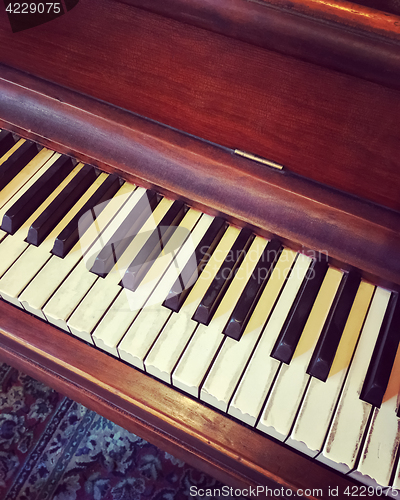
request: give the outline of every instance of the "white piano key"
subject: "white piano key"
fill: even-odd
[[[11,199],[29,180],[52,156],[54,152],[45,148],[43,148],[11,181],[0,191],[0,208]],[[0,159],[0,165],[2,163]]]
[[[174,260],[175,254],[179,253],[190,232],[199,220],[201,213],[193,208],[188,210],[177,229],[186,229],[187,233],[177,230],[165,246],[160,256],[156,259],[139,286],[134,292],[124,288],[100,322],[92,334],[95,344],[113,355],[118,356],[117,346],[123,336],[140,310],[144,305],[152,293],[155,287]]]
[[[67,325],[70,331],[75,335],[87,341],[91,341],[91,333],[117,295],[121,292],[122,288],[117,284],[121,281],[120,269],[125,270],[150,235],[152,231],[160,221],[172,203],[164,199],[159,204],[140,230],[118,261],[111,272],[103,279],[94,275],[97,279],[92,281],[93,285],[90,289],[85,292],[81,289],[78,294],[75,295],[74,300],[76,308],[67,321]],[[134,201],[138,201],[143,193],[140,193],[140,187],[134,194],[126,205],[130,205],[131,209]],[[82,300],[79,303],[75,300],[83,296]],[[85,274],[93,274],[86,270]],[[103,244],[107,244],[106,239]]]
[[[361,282],[346,324],[333,362],[326,383],[312,376],[292,431],[286,443],[311,457],[316,456],[321,450],[338,397],[351,361],[356,344],[375,289],[373,285]]]
[[[341,472],[346,473],[352,470],[355,466],[361,442],[371,411],[372,406],[359,398],[363,383],[390,297],[390,292],[382,288],[378,287],[372,300],[347,378],[322,451],[317,457],[318,460]]]
[[[229,401],[250,356],[283,286],[297,254],[289,249],[284,249],[276,265],[254,310],[242,337],[239,342],[231,338],[227,337],[213,365],[201,390],[200,396],[202,400],[223,411],[227,411]]]
[[[121,324],[129,320],[131,304],[137,297],[141,298],[150,284],[147,277],[144,283],[138,289],[134,295],[128,290],[122,288],[119,283],[127,268],[149,238],[152,232],[166,214],[173,202],[164,198],[159,204],[120,258],[113,271],[103,280],[98,280],[68,321],[68,326],[74,334],[89,336],[112,304],[111,312],[103,321],[96,333],[95,343],[105,349],[109,348],[116,355],[116,350],[111,339],[112,334],[115,338],[120,334]],[[103,327],[109,320],[113,312],[115,312],[115,319],[112,324],[112,328],[106,332],[105,338],[103,338]],[[161,254],[159,262],[172,257],[167,255]],[[152,269],[148,276],[155,278]],[[189,211],[186,215],[186,222],[190,219]],[[173,243],[168,242],[170,248]],[[162,276],[158,275],[158,280]]]
[[[118,261],[115,267],[104,279],[100,278],[97,280],[67,322],[69,328],[73,334],[85,339],[92,339],[91,333],[99,322],[108,309],[112,306],[112,311],[116,308],[116,319],[112,326],[111,332],[105,332],[111,334],[119,330],[119,326],[118,322],[126,319],[130,312],[130,308],[127,296],[131,297],[130,291],[122,288],[119,283],[126,269],[150,236],[154,229],[161,220],[172,204],[171,200],[163,199],[156,208],[151,217],[147,220]],[[102,348],[108,345],[108,340],[103,340],[99,331],[98,338],[92,340],[99,346],[103,342]]]
[[[143,361],[149,348],[142,340],[147,331],[155,332],[161,332],[145,360],[146,366],[150,373],[171,384],[171,374],[190,337],[199,324],[191,319],[200,302],[228,254],[231,248],[239,234],[239,229],[229,226],[212,254],[203,271],[187,297],[178,313],[172,313],[166,308],[160,319],[154,318],[152,324],[146,324],[145,320],[140,318],[133,323],[118,347],[120,357],[130,363],[143,369]],[[162,329],[167,317],[167,322]]]
[[[203,215],[177,255],[173,263],[169,268],[150,296],[151,304],[146,303],[124,336],[118,348],[119,355],[134,365],[144,369],[143,361],[144,357],[156,338],[162,327],[171,314],[171,311],[162,305],[162,303],[178,277],[181,271],[189,260],[193,258],[194,270],[196,265],[193,253],[195,249],[211,224],[214,218],[207,215]]]
[[[259,342],[228,408],[228,413],[250,425],[254,426],[259,415],[272,382],[280,365],[279,361],[270,356],[273,347],[304,279],[312,260],[301,253],[296,260],[276,305],[266,325]]]
[[[386,391],[380,408],[374,408],[373,413],[361,454],[360,461],[355,471],[350,474],[354,478],[368,485],[376,486],[376,484],[389,487],[392,471],[396,461],[396,456],[399,445],[400,433],[400,424],[399,419],[396,414],[399,404],[400,374],[400,348],[398,347],[395,359]],[[400,486],[396,477],[396,489]]]
[[[89,272],[84,261],[80,260],[76,267],[72,271],[43,308],[42,311],[48,321],[64,331],[71,332],[66,322],[80,302],[96,281],[97,276]],[[80,337],[84,340],[93,344],[91,336]]]
[[[47,149],[43,148],[5,187],[0,192],[0,224],[5,213],[8,209],[28,188],[34,181],[31,180],[34,175],[39,171],[54,154],[54,152]],[[0,242],[8,233],[0,229]],[[5,158],[3,155],[2,160]],[[52,162],[48,164],[51,165]]]
[[[26,310],[46,320],[46,318],[42,310],[46,303],[76,265],[82,259],[82,255],[88,250],[110,222],[127,198],[133,191],[135,186],[125,183],[118,191],[114,197],[108,202],[105,208],[93,222],[82,237],[77,243],[63,259],[53,256],[50,259],[29,284],[18,298],[21,303]],[[98,187],[107,179],[108,175],[103,173],[95,180],[95,186]]]
[[[290,364],[283,364],[275,381],[256,428],[280,440],[285,440],[289,433],[303,394],[310,376],[306,373],[311,357],[326,320],[342,278],[343,273],[330,267],[326,274],[302,333]]]
[[[222,332],[246,284],[254,269],[268,241],[260,237],[256,237],[252,243],[245,257],[208,326],[200,324],[185,350],[177,366],[172,375],[172,381],[175,386],[192,395],[198,397],[201,384],[214,356],[225,337]]]
[[[78,164],[72,171],[56,189],[12,236],[8,235],[0,244],[0,275],[3,275],[13,263],[26,249],[29,245],[25,240],[27,236],[29,228],[32,223],[47,207],[68,183],[82,166],[82,164]],[[55,154],[51,158],[22,188],[16,195],[4,205],[0,211],[0,217],[2,218],[4,214],[15,202],[18,198],[28,190],[44,172],[48,170],[54,162],[58,159],[60,155]]]
[[[95,259],[99,253],[112,237],[116,229],[126,217],[129,212],[138,202],[146,190],[143,188],[137,188],[135,184],[124,183],[111,200],[102,203],[90,211],[90,221],[86,222],[86,214],[84,218],[85,222],[84,227],[87,228],[83,233],[80,230],[79,239],[79,243],[84,260],[88,269],[90,269]],[[78,220],[78,229],[82,221]],[[89,228],[86,226],[90,222]]]
[[[144,194],[145,190],[141,187],[135,190],[136,186],[126,183],[121,189],[123,190],[121,195],[113,198],[106,208],[93,222],[87,231],[80,238],[80,244],[84,251],[84,257],[72,271],[43,308],[43,312],[49,322],[69,332],[67,320],[99,277],[89,271],[97,255],[108,242],[116,230],[125,219]],[[93,343],[91,336],[87,336],[84,340]]]
[[[30,245],[26,250],[13,264],[0,280],[0,295],[6,300],[20,306],[22,305],[18,296],[27,285],[31,282],[34,277],[41,269],[52,257],[51,250],[53,247],[55,239],[75,215],[79,212],[96,190],[104,179],[104,175],[100,182],[94,181],[91,185],[70,210],[56,226],[39,246]],[[74,171],[79,172],[83,164],[79,164]]]

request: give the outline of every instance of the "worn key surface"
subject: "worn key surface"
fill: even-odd
[[[53,246],[52,253],[59,257],[64,258],[71,249],[75,246],[78,241],[80,236],[88,230],[93,221],[106,207],[109,200],[117,193],[121,185],[120,179],[114,174],[107,177],[107,179],[103,182],[81,210],[76,215],[57,237]],[[89,215],[84,220],[80,220],[85,214]],[[96,206],[95,217],[93,215],[93,210]]]
[[[281,243],[277,240],[271,240],[268,244],[258,262],[239,300],[236,305],[230,318],[222,333],[236,340],[240,340],[252,313],[264,288],[279,257],[281,249]]]
[[[195,250],[194,257],[197,263],[197,268],[194,270],[196,274],[196,278],[201,274],[212,253],[222,237],[226,229],[227,225],[226,221],[219,217],[215,218]],[[185,267],[169,292],[167,297],[163,303],[164,306],[178,313],[192,287],[185,285],[193,280],[193,269],[190,262]]]
[[[68,184],[62,191],[31,225],[28,232],[27,241],[36,246],[40,245],[43,241],[65,216],[94,181],[96,178],[96,173],[93,166],[85,165],[81,170]]]
[[[377,407],[380,407],[385,393],[400,340],[400,302],[398,294],[392,294],[372,357],[361,393],[360,398],[365,401]]]
[[[328,264],[324,261],[313,261],[313,262],[291,308],[281,332],[271,353],[272,357],[282,362],[289,363],[293,355],[315,300],[319,291],[324,278],[328,269]]]
[[[41,147],[31,141],[25,141],[5,162],[1,164],[0,169],[0,190],[4,188],[36,155],[40,151]]]
[[[209,324],[226,291],[234,277],[235,271],[240,265],[254,237],[249,229],[245,228],[241,231],[230,252],[222,264],[220,269],[207,291],[193,316],[194,320],[205,325]]]
[[[307,373],[324,381],[327,379],[337,349],[349,314],[359,287],[361,279],[358,273],[353,271],[344,276],[342,283],[329,316],[319,339],[308,368]]]
[[[7,212],[3,217],[1,229],[13,235],[22,225],[38,208],[44,201],[67,176],[73,170],[74,165],[70,157],[60,156],[54,163],[29,189]]]
[[[137,203],[132,209],[104,247],[97,256],[90,271],[103,278],[108,275],[137,234],[144,223],[151,215],[158,203],[160,199],[154,191],[150,190],[146,190]]]

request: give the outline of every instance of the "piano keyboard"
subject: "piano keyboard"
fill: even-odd
[[[304,453],[369,485],[400,489],[399,435],[400,329],[400,302],[398,294],[363,281],[356,271],[347,272],[330,266],[321,254],[318,261],[283,246],[277,239],[269,241],[247,230],[231,226],[225,221],[126,182],[1,130],[0,135],[0,297],[144,371]]]

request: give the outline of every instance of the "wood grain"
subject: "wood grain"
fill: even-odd
[[[400,206],[399,158],[398,153],[400,100],[399,91],[277,52],[278,48],[265,48],[121,3],[108,0],[83,0],[70,13],[47,24],[12,35],[5,16],[0,19],[0,44],[13,49],[1,51],[0,61],[40,77],[227,147],[246,150],[282,164],[292,171],[328,185],[398,210]],[[330,58],[330,52],[321,46],[304,42],[306,52],[321,51],[320,57]],[[390,74],[385,64],[372,71],[377,74]],[[291,29],[283,23],[281,30],[283,39]],[[255,3],[243,1],[236,4],[242,9]],[[365,36],[352,42],[348,46],[358,45]],[[354,58],[349,56],[348,65],[354,65]],[[391,47],[392,42],[386,40],[382,45]],[[400,57],[396,46],[395,57]],[[375,46],[375,37],[369,40]]]
[[[392,287],[400,284],[400,214],[333,190],[291,173],[283,173],[233,155],[231,151],[209,144],[97,101],[11,70],[3,69],[0,81],[0,123],[59,151],[72,154],[81,160],[93,162],[107,171],[115,171],[125,178],[147,187],[151,186],[174,198],[179,197],[206,212],[225,214],[234,224],[251,224],[258,233],[268,236],[277,235],[287,244],[296,250],[325,252],[338,266],[354,266],[363,271],[365,277],[385,286]]]
[[[167,4],[161,0],[148,1],[144,0],[117,0],[123,3],[133,6],[205,29],[288,55],[309,62],[394,88],[399,89],[400,54],[398,50],[400,39],[400,20],[398,16],[375,10],[346,1],[296,0],[289,2],[285,0],[258,0],[247,2],[240,0],[172,0]]]

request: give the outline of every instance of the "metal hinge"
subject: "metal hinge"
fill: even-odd
[[[256,162],[261,163],[275,169],[282,170],[283,170],[284,166],[276,163],[270,160],[268,160],[262,157],[236,149],[235,148],[234,153],[238,155]]]

